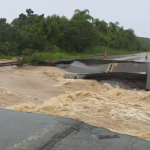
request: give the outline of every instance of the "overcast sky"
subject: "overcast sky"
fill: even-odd
[[[75,9],[88,9],[90,10],[90,14],[95,18],[99,18],[100,20],[104,20],[107,22],[114,22],[118,21],[122,27],[123,25],[125,29],[126,28],[130,28],[134,29],[137,36],[148,37],[150,38],[150,0],[0,0],[0,18],[6,18],[9,22],[11,21],[20,14],[24,12],[27,8],[31,8],[35,13],[40,14],[44,13],[46,16],[55,14],[64,15],[68,17],[69,18],[72,16]]]

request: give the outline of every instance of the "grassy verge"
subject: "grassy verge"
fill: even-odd
[[[106,51],[108,55],[117,55],[130,54],[139,53],[144,51],[137,51],[133,50],[135,51],[131,50],[119,49],[114,49],[107,47],[106,47],[102,46],[104,47],[96,46],[85,50],[85,53],[93,54],[97,54],[101,56],[104,56],[104,54]]]
[[[12,59],[12,56],[0,55],[0,59]]]
[[[30,62],[34,60],[36,62],[43,60],[57,60],[68,59],[83,58],[97,56],[104,56],[104,54],[106,51],[108,56],[111,55],[117,55],[130,54],[139,53],[143,51],[132,51],[120,49],[121,50],[112,49],[108,47],[104,47],[96,46],[88,49],[87,49],[82,53],[76,53],[74,52],[70,53],[60,52],[52,53],[48,52],[36,53],[33,54],[33,50],[30,54],[27,54],[29,55],[24,57],[25,61]],[[11,58],[13,57],[9,56],[0,55],[0,59],[13,59]]]
[[[104,56],[104,54],[106,51],[108,56],[111,55],[117,55],[130,54],[139,53],[143,51],[135,51],[121,50],[117,50],[106,47],[93,47],[95,48],[91,48],[84,51],[84,53],[66,53],[62,52],[52,53],[45,52],[47,53],[40,53],[36,54],[36,58],[40,61],[41,60],[56,60],[67,59],[82,58],[90,57],[95,56]]]

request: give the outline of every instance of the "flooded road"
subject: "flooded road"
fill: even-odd
[[[117,85],[112,87],[111,85],[107,83],[103,84],[93,80],[73,79],[65,79],[64,76],[67,72],[58,68],[52,67],[27,67],[22,68],[12,67],[0,67],[0,107],[13,110],[17,110],[27,112],[31,112],[62,117],[72,118],[91,125],[98,127],[102,127],[110,130],[116,132],[130,135],[138,137],[150,141],[150,103],[149,101],[150,97],[150,93],[143,90],[138,91],[134,90],[126,90],[119,87]],[[132,55],[132,60],[138,58],[138,61],[144,61],[145,54]],[[77,75],[73,73],[68,73],[73,76]],[[131,57],[126,57],[123,59],[131,59]]]
[[[139,137],[145,139],[150,140],[150,121],[149,123],[150,117],[150,111],[149,113],[150,105],[149,101],[150,97],[150,93],[145,91],[140,91],[128,90],[122,89],[118,87],[113,87],[108,84],[101,84],[96,81],[85,80],[79,79],[78,80],[72,79],[65,79],[59,76],[57,79],[57,74],[53,75],[55,78],[56,84],[55,88],[58,91],[63,88],[67,90],[57,96],[47,98],[42,104],[37,104],[37,101],[30,103],[29,102],[7,108],[10,109],[28,112],[33,112],[51,115],[56,116],[72,118],[98,127],[103,127],[119,133],[127,134]],[[45,73],[52,78],[52,72]]]

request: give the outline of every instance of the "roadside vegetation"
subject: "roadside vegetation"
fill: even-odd
[[[35,14],[33,10],[27,8],[26,13],[21,14],[10,23],[9,24],[5,18],[0,18],[0,58],[4,58],[9,59],[13,57],[24,57],[32,59],[41,60],[51,60],[66,59],[82,57],[88,57],[96,55],[103,55],[106,50],[109,55],[116,54],[125,54],[141,52],[145,51],[149,51],[149,46],[145,46],[148,42],[140,38],[135,35],[134,30],[130,29],[125,29],[117,22],[113,23],[113,22],[108,23],[103,20],[100,20],[91,16],[89,10],[85,10],[81,11],[76,9],[71,19],[69,19],[64,16],[53,15],[46,17],[42,13],[41,15]]]

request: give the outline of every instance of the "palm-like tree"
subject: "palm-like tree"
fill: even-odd
[[[82,20],[80,21],[84,20],[89,21],[93,21],[93,17],[89,14],[89,10],[87,9],[86,9],[82,11],[78,9],[77,8],[74,12],[74,16],[73,14],[72,20]]]
[[[34,14],[34,11],[33,10],[29,8],[30,9],[26,9],[26,12],[28,16],[30,16]]]
[[[89,14],[89,10],[87,9],[86,9],[82,11],[78,9],[77,9],[73,12],[76,14],[77,13],[81,13],[79,14],[84,15]]]

